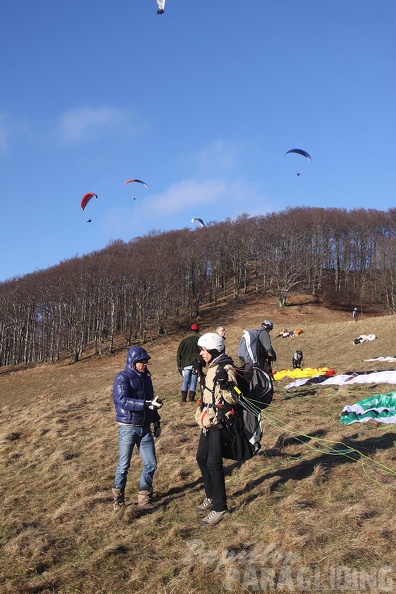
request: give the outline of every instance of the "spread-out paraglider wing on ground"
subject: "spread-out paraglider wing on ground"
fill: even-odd
[[[374,395],[359,401],[352,405],[346,405],[342,411],[340,419],[341,422],[346,425],[357,422],[366,422],[370,420],[373,420],[379,423],[391,424],[396,423],[396,392],[389,392],[387,393]]]
[[[194,222],[198,222],[201,226],[201,227],[205,227],[205,224],[201,218],[192,218],[191,222],[194,223]]]
[[[148,189],[148,187],[147,183],[141,180],[137,179],[130,179],[125,181],[124,185],[126,185],[130,183],[135,182],[139,183],[143,185]]]
[[[97,194],[93,193],[94,192],[89,192],[84,195],[81,201],[80,207],[81,206],[84,211],[88,203],[93,197],[97,198],[98,197]]]
[[[294,148],[295,149],[291,149],[285,153],[285,157],[287,154],[294,153],[298,154],[308,159],[309,163],[312,160],[310,155],[309,154],[309,153],[302,149]]]

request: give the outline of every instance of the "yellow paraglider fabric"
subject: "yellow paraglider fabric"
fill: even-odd
[[[325,375],[330,371],[330,367],[314,368],[307,368],[309,367],[301,369],[297,368],[293,370],[283,370],[276,372],[273,376],[274,380],[282,380],[286,378],[308,378],[313,377],[319,375]]]

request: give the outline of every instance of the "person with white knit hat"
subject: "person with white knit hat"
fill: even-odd
[[[210,512],[208,516],[201,520],[201,525],[212,526],[223,520],[228,514],[222,452],[222,432],[224,428],[224,422],[228,415],[234,414],[238,399],[228,387],[237,383],[233,361],[225,352],[225,343],[223,338],[216,333],[210,332],[201,336],[198,341],[201,358],[205,361],[207,369],[202,401],[196,412],[195,418],[201,429],[200,438],[196,457],[204,483],[205,497],[202,503],[196,508],[197,512]]]

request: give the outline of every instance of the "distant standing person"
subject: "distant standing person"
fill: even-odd
[[[352,316],[356,323],[358,320],[358,309],[355,307],[352,313]]]
[[[135,346],[128,351],[125,370],[118,373],[115,378],[113,388],[113,396],[118,428],[119,457],[115,475],[114,489],[112,489],[115,510],[124,506],[124,493],[133,450],[136,445],[143,463],[138,492],[138,508],[150,510],[156,507],[151,501],[153,489],[153,479],[157,464],[154,440],[152,436],[159,438],[161,431],[159,410],[162,406],[162,401],[155,396],[151,376],[147,367],[150,357],[145,349],[139,346]]]
[[[264,320],[262,324],[264,331],[260,335],[260,340],[265,348],[266,350],[266,354],[262,363],[262,367],[267,373],[272,374],[272,362],[276,361],[276,353],[272,346],[270,337],[270,333],[273,329],[273,325],[272,321],[268,320]]]
[[[196,361],[199,357],[198,339],[200,337],[198,324],[192,324],[190,328],[190,332],[180,343],[177,352],[177,367],[183,378],[181,390],[181,403],[185,403],[188,400],[193,402],[195,398],[198,377],[195,365]]]
[[[242,365],[250,364],[251,365],[258,363],[267,373],[272,374],[272,362],[276,361],[276,353],[272,346],[269,333],[273,328],[273,323],[269,320],[264,320],[261,327],[257,329],[244,331],[243,335],[238,348],[238,356],[240,359]]]
[[[216,333],[225,340],[226,338],[226,328],[225,330],[224,326],[218,326],[216,329]]]

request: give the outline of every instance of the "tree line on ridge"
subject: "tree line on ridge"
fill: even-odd
[[[88,346],[97,354],[113,350],[116,337],[123,336],[128,346],[134,342],[144,343],[147,339],[179,328],[181,320],[194,320],[199,316],[203,303],[216,303],[220,297],[230,295],[236,300],[244,292],[276,297],[279,307],[286,306],[290,292],[304,292],[318,298],[329,297],[333,300],[360,305],[368,301],[378,303],[392,313],[396,313],[396,210],[315,208],[301,207],[254,217],[244,214],[234,220],[206,224],[204,228],[150,233],[127,242],[115,241],[102,250],[64,261],[53,267],[0,283],[0,366],[43,361],[57,361],[64,352],[76,363]]]

